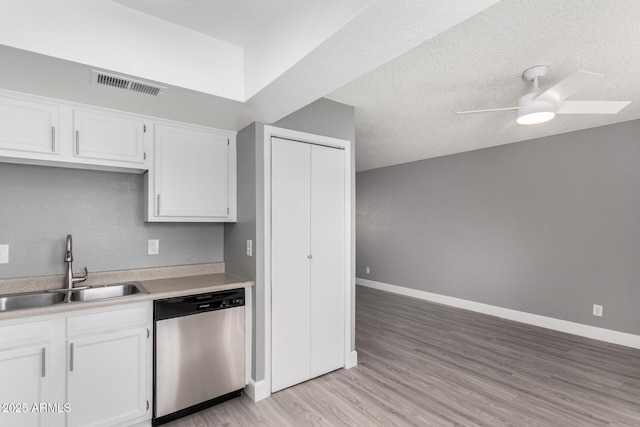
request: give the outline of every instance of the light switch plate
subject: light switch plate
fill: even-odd
[[[252,240],[248,239],[246,241],[246,255],[250,257],[254,256],[253,255],[252,246],[253,243]]]
[[[4,264],[9,263],[9,245],[7,244],[3,244],[1,245],[0,246],[0,264]]]
[[[155,239],[151,239],[149,240],[148,241],[148,255],[155,255],[159,254],[159,240]]]

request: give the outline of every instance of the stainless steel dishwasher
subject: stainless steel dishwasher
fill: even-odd
[[[240,395],[245,383],[245,299],[244,288],[224,291],[159,300],[154,305],[155,332],[154,349],[154,412],[153,425],[157,426],[195,412]]]

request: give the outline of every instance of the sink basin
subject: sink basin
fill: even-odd
[[[64,289],[56,289],[56,290],[19,293],[0,296],[0,312],[12,310],[50,306],[64,302],[65,296],[68,292]],[[146,294],[150,293],[139,282],[131,282],[127,283],[90,287],[78,288],[71,291],[71,301],[76,302],[85,301],[89,301],[133,295],[138,294]]]
[[[71,294],[71,301],[90,301],[108,298],[120,297],[138,294],[146,294],[150,293],[138,282],[131,282],[129,283],[117,284],[91,287],[75,291]]]
[[[65,295],[64,293],[34,292],[27,292],[29,293],[9,294],[11,295],[0,296],[0,312],[12,310],[48,306],[60,303],[64,301]]]

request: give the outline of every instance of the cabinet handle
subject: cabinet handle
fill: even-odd
[[[43,347],[42,349],[42,353],[41,362],[42,363],[41,370],[41,374],[42,378],[46,377],[46,348]]]
[[[76,130],[75,134],[76,138],[75,137],[76,141],[75,148],[76,155],[79,155],[79,130]]]
[[[55,133],[56,129],[55,126],[52,126],[51,129],[51,134],[52,148],[52,152],[54,152],[55,154],[56,148]]]
[[[157,197],[157,216],[160,216],[160,194],[158,194]]]
[[[308,259],[312,259],[312,255],[310,253],[308,256]]]
[[[70,372],[73,372],[74,368],[74,343],[71,343],[70,346],[70,362],[69,369],[70,367]]]

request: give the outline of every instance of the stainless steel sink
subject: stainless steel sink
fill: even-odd
[[[38,292],[29,292],[27,293],[22,293],[0,296],[0,312],[5,311],[20,309],[40,307],[48,306],[60,303],[64,301],[65,293]]]
[[[146,294],[150,293],[139,282],[128,282],[130,283],[117,284],[91,287],[74,291],[71,296],[71,301],[90,301],[102,299],[120,297],[138,294]]]
[[[140,294],[147,294],[150,292],[137,282],[90,287],[75,288],[70,291],[66,289],[58,289],[46,291],[19,293],[0,296],[0,312],[12,310],[31,308],[50,306],[64,302],[67,294],[71,292],[70,302],[74,302],[91,301]]]

